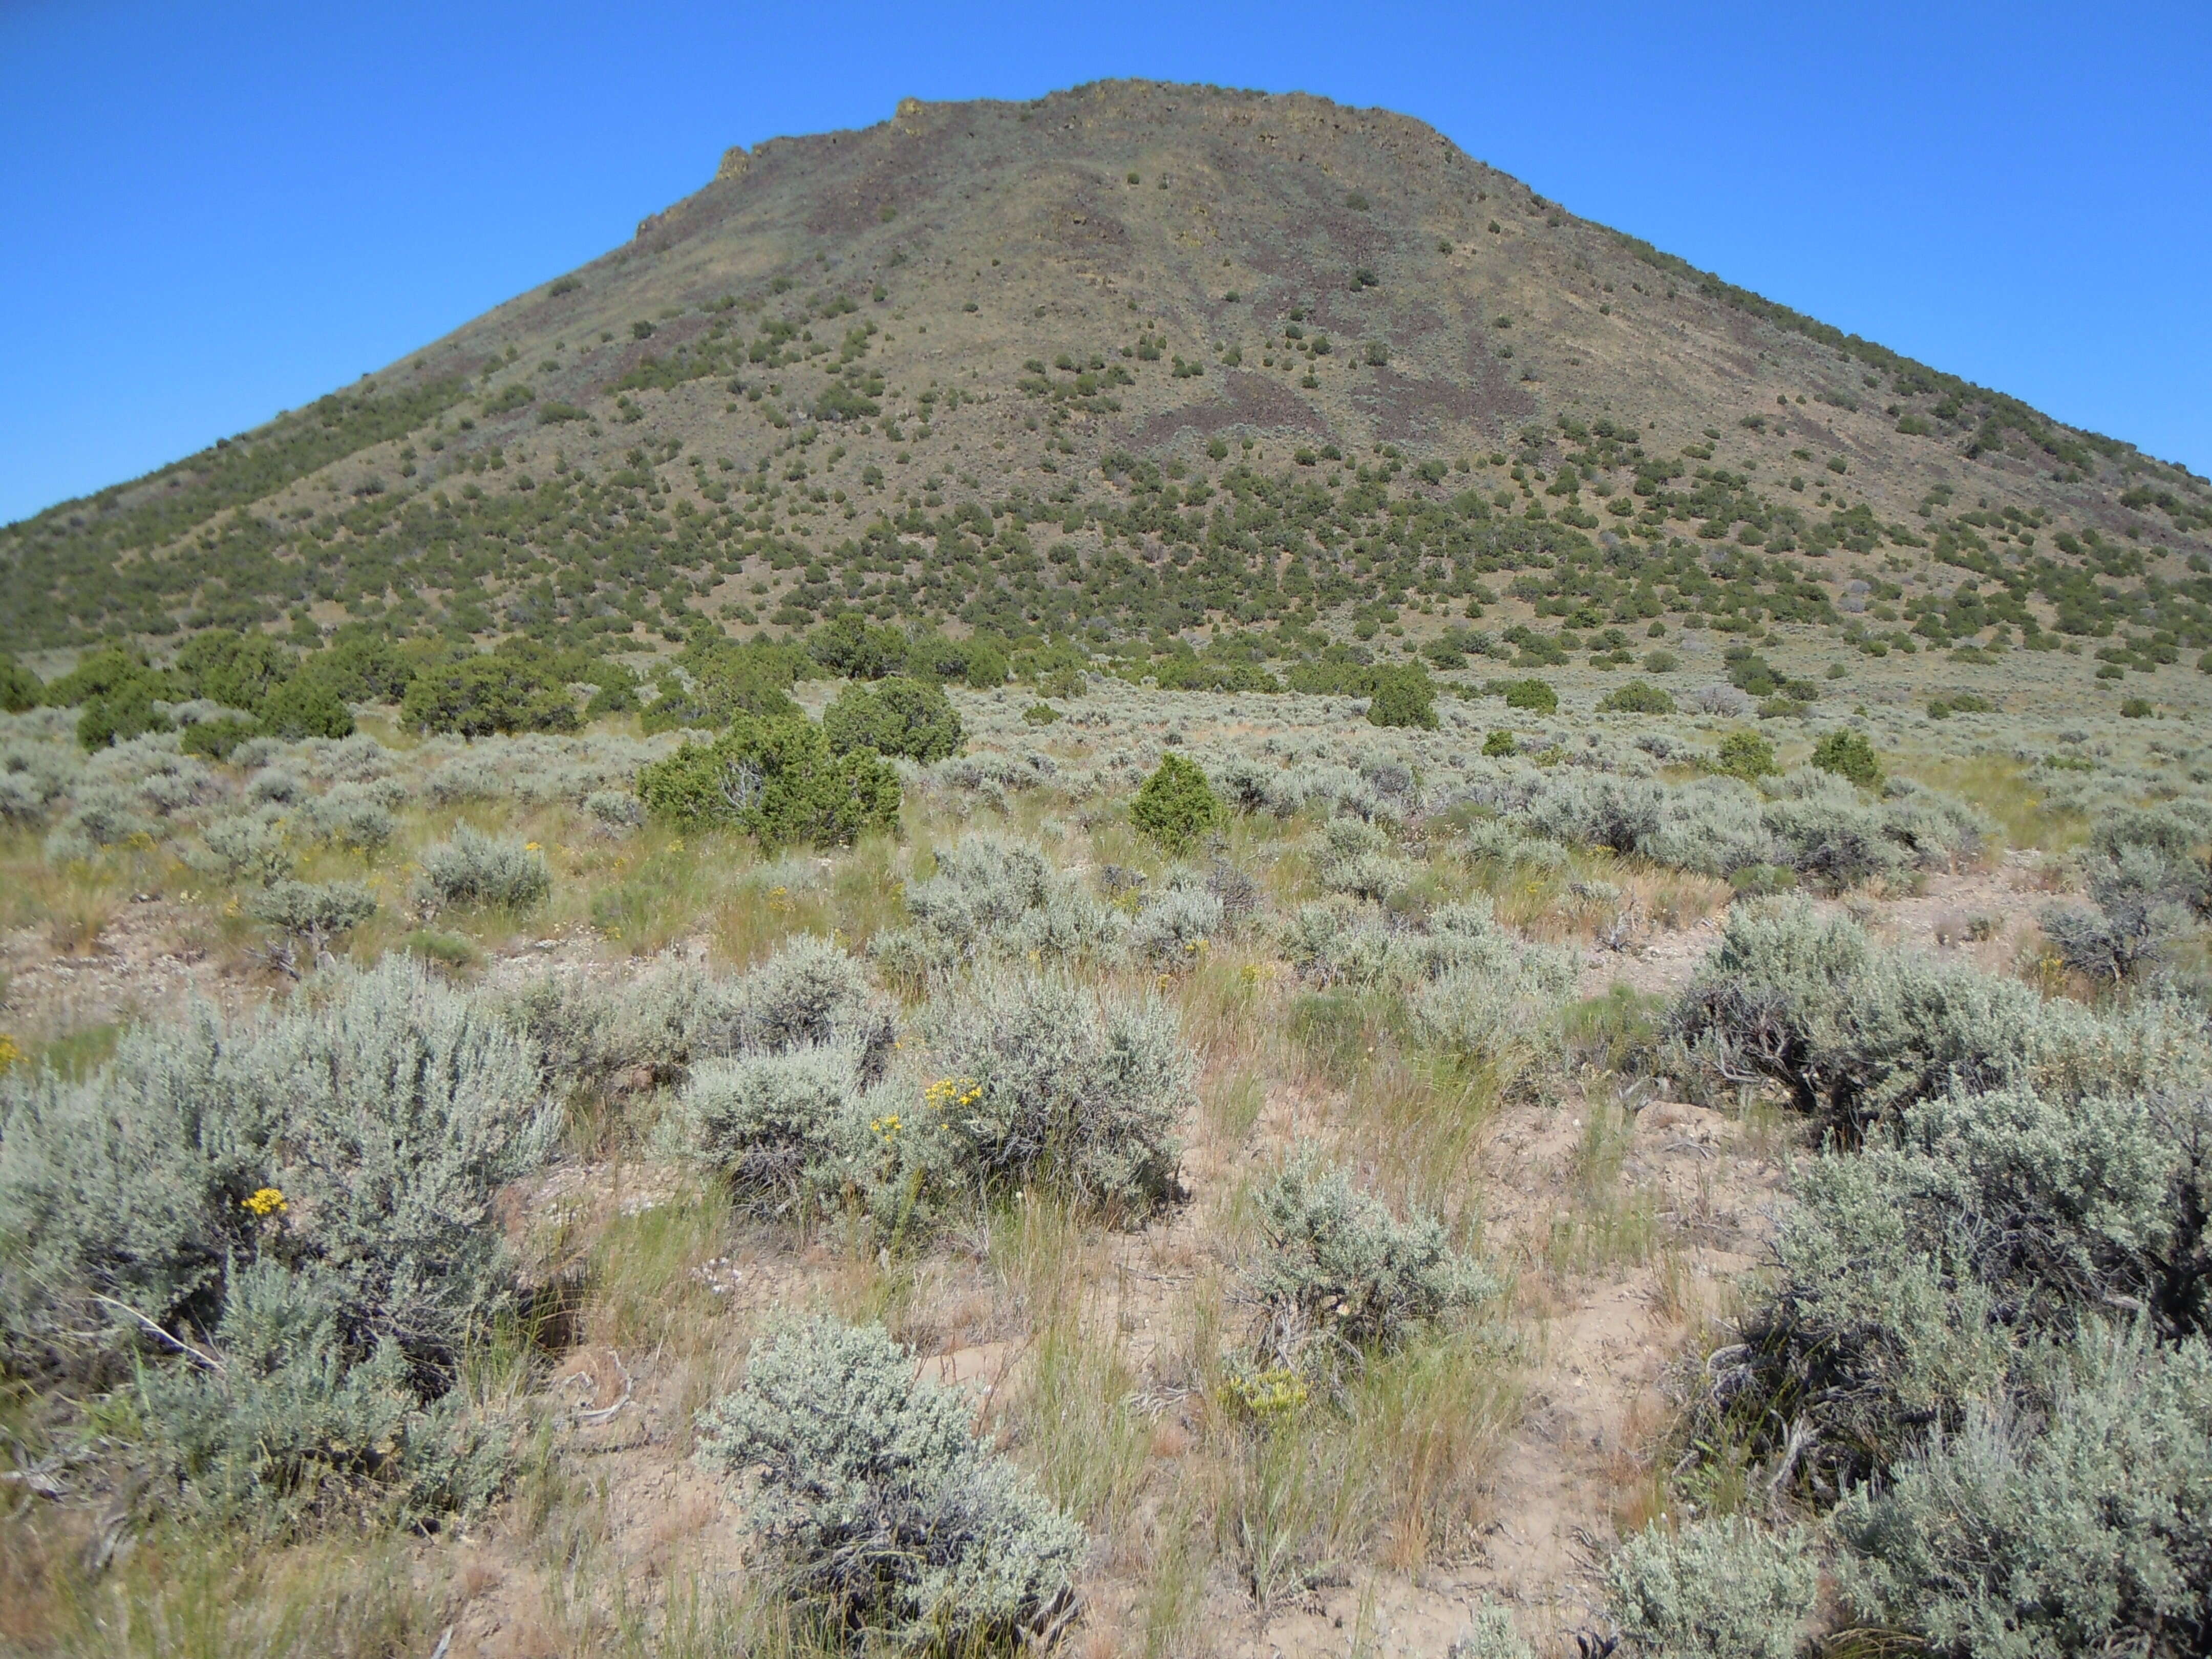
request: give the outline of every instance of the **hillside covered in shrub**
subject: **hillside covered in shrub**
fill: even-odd
[[[349,388],[155,473],[0,530],[11,597],[0,646],[18,654],[169,647],[207,627],[483,642],[514,635],[563,651],[659,653],[704,619],[778,638],[841,617],[1138,657],[1164,687],[1261,690],[1334,640],[1465,656],[1471,618],[1528,657],[1620,658],[1655,626],[1808,624],[1864,653],[2091,647],[2113,680],[2212,648],[2212,489],[2187,472],[1776,306],[1540,198],[1407,118],[1306,99],[1112,82],[1020,104],[907,105],[878,126],[732,152],[704,190],[645,221],[634,240]]]

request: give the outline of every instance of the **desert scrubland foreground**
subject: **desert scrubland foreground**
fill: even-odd
[[[422,740],[369,710],[350,738],[248,741],[215,762],[157,732],[87,755],[65,710],[7,720],[9,1060],[0,1130],[9,1472],[6,1640],[24,1652],[421,1652],[514,1654],[1074,1644],[1085,1651],[1560,1653],[1577,1634],[1649,1653],[2194,1651],[2206,1632],[2203,1115],[2208,816],[2163,720],[2047,740],[2024,721],[1875,703],[1819,749],[1716,715],[1596,714],[1596,675],[1511,733],[1497,701],[1444,699],[1436,730],[1374,726],[1353,699],[1158,692],[1096,679],[1037,726],[1029,690],[951,695],[963,753],[841,781],[854,825],[780,842],[762,801],[820,817],[836,757],[787,764],[606,719],[574,735]]]

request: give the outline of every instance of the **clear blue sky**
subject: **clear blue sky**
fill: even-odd
[[[374,7],[0,0],[0,522],[156,465],[381,366],[500,301],[626,240],[641,217],[705,183],[726,144],[884,119],[898,97],[1027,96],[1097,77],[1134,75],[1314,93],[1414,114],[1545,194],[1784,302],[2206,473],[2212,465],[2212,4],[1550,5],[904,5],[471,3],[389,0]]]

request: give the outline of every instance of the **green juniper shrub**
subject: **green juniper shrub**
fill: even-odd
[[[109,695],[92,696],[83,702],[76,731],[79,744],[89,751],[126,742],[148,733],[172,730],[170,717],[154,706],[166,688],[158,681],[147,679],[130,681]]]
[[[1053,697],[1066,700],[1079,697],[1085,694],[1087,684],[1085,671],[1074,666],[1063,666],[1042,674],[1035,680],[1036,688],[1040,697]],[[1277,689],[1272,685],[1265,689]]]
[[[617,664],[602,665],[603,672],[583,677],[596,687],[586,702],[582,715],[587,721],[608,715],[631,712],[640,708],[639,689],[635,677]]]
[[[1286,673],[1286,681],[1291,690],[1316,695],[1350,696],[1372,696],[1381,671],[1372,664],[1370,653],[1364,647],[1339,642],[1325,646],[1319,657],[1294,664]]]
[[[913,1357],[877,1326],[852,1327],[820,1316],[785,1326],[754,1346],[742,1385],[698,1418],[699,1461],[712,1471],[752,1477],[748,1521],[766,1547],[786,1595],[816,1614],[839,1644],[946,1656],[1048,1644],[1072,1616],[1085,1533],[1037,1492],[1026,1475],[978,1433],[969,1395],[920,1377]]]
[[[1047,726],[1059,722],[1063,716],[1048,703],[1039,701],[1030,705],[1023,710],[1023,719],[1025,724],[1036,727]]]
[[[408,684],[401,705],[401,722],[408,727],[473,737],[528,731],[572,732],[580,723],[575,701],[555,652],[517,637],[492,650],[422,669]]]
[[[967,642],[967,660],[963,678],[966,684],[972,690],[992,690],[1005,684],[1011,671],[1009,657],[1001,642],[991,637],[975,635]]]
[[[1204,655],[1182,649],[1154,660],[1152,675],[1161,690],[1255,691],[1271,693],[1282,690],[1279,682],[1255,661],[1223,657],[1211,646]]]
[[[1425,666],[1414,662],[1377,671],[1367,715],[1370,723],[1380,726],[1408,726],[1431,730],[1437,729],[1439,720],[1434,707],[1435,686]]]
[[[1631,680],[1607,695],[1596,704],[1599,712],[1667,714],[1675,712],[1675,703],[1671,695],[1641,680]]]
[[[269,693],[295,673],[299,661],[292,651],[270,636],[256,631],[242,634],[222,629],[211,629],[194,635],[176,654],[171,671],[183,697],[209,699],[237,709],[258,712]]]
[[[43,699],[44,685],[36,674],[9,654],[0,652],[0,712],[20,714],[38,707]]]
[[[428,906],[482,906],[520,910],[540,903],[550,892],[550,872],[541,854],[516,837],[488,836],[464,823],[447,839],[422,853],[416,897]]]
[[[420,643],[403,647],[385,635],[342,631],[311,659],[318,673],[343,700],[349,703],[400,702],[413,676],[424,663],[424,653]]]
[[[661,668],[653,678],[658,695],[646,705],[640,723],[648,734],[683,727],[720,727],[740,714],[768,719],[798,719],[802,712],[788,694],[807,660],[790,647],[733,644],[718,632],[699,631],[671,665]]]
[[[1519,752],[1519,744],[1514,733],[1506,728],[1492,729],[1486,735],[1480,752],[1485,756],[1491,757],[1512,757]]]
[[[1559,700],[1555,689],[1547,682],[1535,677],[1515,680],[1491,683],[1503,696],[1507,708],[1547,714],[1557,712]]]
[[[1727,733],[1719,744],[1713,764],[1715,770],[1750,781],[1774,774],[1777,769],[1772,742],[1753,731],[1743,729]]]
[[[1169,752],[1139,790],[1130,807],[1131,822],[1139,830],[1170,853],[1186,852],[1226,820],[1226,809],[1197,763],[1182,756]]]
[[[1436,638],[1426,641],[1420,647],[1420,654],[1439,671],[1466,668],[1468,653],[1486,650],[1491,641],[1489,635],[1454,624]]]
[[[259,722],[264,733],[289,741],[310,738],[339,738],[352,735],[356,726],[352,714],[333,685],[313,665],[305,665],[270,688],[258,703]]]
[[[965,739],[961,721],[942,687],[933,682],[893,675],[872,684],[856,683],[840,694],[823,712],[822,725],[832,753],[842,756],[858,750],[870,750],[885,757],[903,757],[925,764],[958,754]]]
[[[906,672],[909,652],[908,636],[896,627],[871,625],[859,613],[847,611],[816,629],[807,641],[807,650],[814,660],[830,673],[857,680],[872,680]]]
[[[169,675],[149,666],[143,654],[111,647],[87,656],[75,669],[46,685],[41,700],[49,707],[79,707],[76,736],[80,745],[90,752],[153,732],[169,730],[172,723],[154,704],[177,700],[178,689]]]
[[[1418,1212],[1401,1223],[1379,1200],[1356,1188],[1342,1169],[1326,1168],[1310,1150],[1278,1174],[1257,1197],[1262,1251],[1250,1275],[1250,1291],[1267,1323],[1259,1345],[1267,1361],[1300,1370],[1395,1344],[1416,1323],[1429,1322],[1497,1293],[1497,1282],[1473,1260],[1451,1249],[1442,1222]]]
[[[137,680],[151,678],[160,688],[158,696],[173,700],[176,692],[167,676],[151,668],[143,653],[127,650],[120,647],[108,647],[85,655],[74,669],[47,684],[41,700],[46,707],[80,707],[90,699],[108,696]]]
[[[198,721],[183,728],[179,743],[183,752],[213,761],[226,761],[240,744],[261,733],[258,721],[234,715],[223,715],[212,720]]]
[[[896,829],[902,793],[891,764],[868,750],[833,757],[821,726],[805,720],[767,720],[739,715],[711,743],[690,742],[640,771],[636,793],[651,817],[689,829],[726,828],[756,836],[764,846],[849,844],[864,833]]]
[[[1841,777],[1862,787],[1879,791],[1883,782],[1883,771],[1869,741],[1863,732],[1839,728],[1823,736],[1816,744],[1810,758],[1812,766]]]

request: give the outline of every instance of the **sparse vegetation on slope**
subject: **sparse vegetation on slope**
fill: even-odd
[[[2212,981],[2209,513],[2198,480],[1748,296],[1565,213],[1401,118],[1292,99],[1119,83],[1022,105],[905,106],[881,129],[763,146],[614,252],[310,411],[0,534],[11,582],[0,705],[0,1645],[16,1651],[468,1652],[1036,1650],[1242,1659],[1375,1650],[1671,1654],[2197,1652],[2206,1641],[2203,1096]]]

